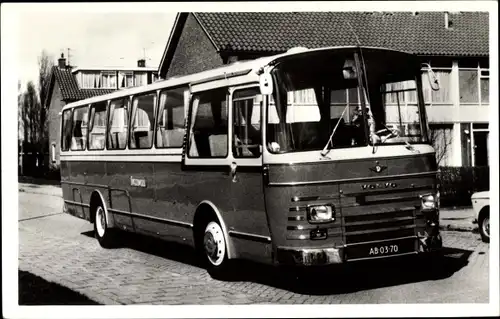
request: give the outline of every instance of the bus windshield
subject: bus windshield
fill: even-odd
[[[363,49],[362,54],[351,50],[320,51],[286,59],[277,63],[272,72],[276,87],[270,100],[267,116],[267,147],[271,153],[283,153],[322,150],[327,144],[329,148],[350,148],[371,145],[418,143],[424,141],[421,127],[425,118],[421,116],[417,93],[420,86],[418,65],[409,59],[409,55],[397,52]]]

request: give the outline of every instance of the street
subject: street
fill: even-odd
[[[240,262],[235,265],[236,271],[226,280],[214,280],[196,262],[194,252],[187,247],[171,244],[158,240],[130,234],[122,234],[120,247],[113,249],[102,249],[94,237],[92,224],[62,213],[62,200],[57,194],[43,189],[50,186],[33,185],[19,190],[19,269],[30,272],[45,279],[65,286],[103,304],[159,304],[163,305],[186,304],[371,304],[384,303],[489,303],[489,245],[481,242],[478,233],[446,231],[442,232],[446,255],[439,270],[430,270],[426,264],[407,262],[356,266],[342,270],[330,267],[318,269],[302,275],[282,269],[248,262]]]

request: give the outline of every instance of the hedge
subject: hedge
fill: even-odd
[[[476,192],[489,190],[489,166],[483,167],[440,167],[440,171],[438,174],[438,181],[441,198],[441,207],[460,206],[470,206],[471,202],[470,198],[473,193]]]

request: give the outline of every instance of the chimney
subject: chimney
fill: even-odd
[[[451,20],[451,16],[450,12],[445,12],[445,28],[448,29],[453,29],[453,21]]]
[[[66,58],[65,60],[64,55],[65,54],[61,53],[61,58],[58,59],[58,64],[59,68],[63,69],[66,68]]]
[[[139,59],[137,62],[137,66],[140,67],[146,67],[146,60],[144,59]]]

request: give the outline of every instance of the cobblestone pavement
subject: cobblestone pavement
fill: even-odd
[[[77,291],[100,303],[109,304],[161,304],[166,305],[185,304],[303,304],[404,303],[487,303],[489,296],[488,280],[489,264],[489,245],[480,242],[478,234],[467,232],[443,232],[446,257],[438,270],[422,263],[406,262],[356,265],[344,270],[330,267],[317,269],[306,273],[292,272],[288,270],[241,261],[235,265],[236,272],[223,281],[211,278],[206,271],[198,266],[192,249],[136,235],[124,234],[120,248],[102,249],[93,237],[92,227],[90,223],[62,213],[62,200],[56,196],[19,192],[19,268]]]

